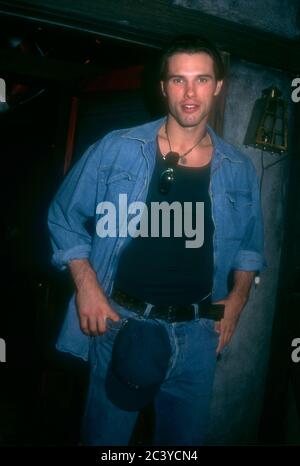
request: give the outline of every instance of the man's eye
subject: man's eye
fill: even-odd
[[[180,84],[183,83],[183,79],[181,78],[173,78],[173,82],[176,84]]]
[[[199,77],[198,80],[198,81],[202,83],[206,83],[208,80],[208,79],[203,77]]]

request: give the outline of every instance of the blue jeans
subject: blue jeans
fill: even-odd
[[[186,322],[170,323],[157,319],[166,328],[169,335],[172,352],[166,376],[160,390],[153,401],[155,421],[153,445],[199,445],[203,444],[209,417],[209,412],[216,361],[216,351],[218,340],[218,335],[214,330],[214,321],[203,318],[199,319],[195,307],[196,319]],[[117,322],[107,321],[109,327],[105,333],[100,336],[91,338],[90,359],[91,368],[90,381],[85,412],[82,425],[81,441],[82,445],[128,445],[139,413],[126,411],[114,406],[106,396],[104,385],[106,372],[111,356],[114,340],[121,325],[121,321],[129,317],[140,318],[133,312],[122,307],[111,300],[111,305],[120,316],[122,320]],[[151,305],[149,305],[142,318],[147,320],[147,313],[151,318]]]

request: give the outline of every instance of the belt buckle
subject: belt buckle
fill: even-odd
[[[177,317],[174,315],[175,307],[173,305],[169,305],[167,309],[167,319],[165,319],[169,322],[174,322],[174,319]]]

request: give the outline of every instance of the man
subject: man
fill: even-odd
[[[207,425],[216,359],[230,341],[247,298],[254,275],[264,267],[263,246],[263,232],[257,179],[253,165],[247,157],[218,137],[206,123],[216,97],[221,91],[224,75],[224,67],[218,50],[206,40],[194,36],[176,39],[163,54],[161,65],[161,89],[168,108],[167,117],[139,127],[112,132],[89,148],[67,177],[50,207],[49,223],[54,251],[53,261],[61,269],[69,267],[76,287],[57,346],[61,350],[86,359],[90,358],[91,376],[82,433],[82,443],[92,445],[128,445],[139,411],[122,409],[110,400],[104,387],[114,342],[124,320],[138,316],[148,322],[159,322],[168,335],[171,351],[167,372],[153,400],[155,415],[154,445],[199,445],[203,443]],[[162,216],[152,215],[152,208],[164,207],[173,206],[173,216],[167,216],[168,225],[162,225],[169,211],[164,210]],[[91,236],[85,227],[86,219],[95,218],[95,231]],[[224,306],[224,314],[213,313],[217,303]],[[230,273],[234,274],[233,287],[228,287]],[[132,217],[140,210],[143,215]]]

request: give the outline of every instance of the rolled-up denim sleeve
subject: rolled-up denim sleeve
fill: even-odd
[[[62,270],[66,268],[68,262],[73,259],[77,259],[88,258],[91,250],[91,236],[86,227],[86,223],[88,219],[93,217],[95,207],[97,184],[97,164],[101,151],[101,143],[94,143],[84,154],[67,175],[52,202],[49,209],[48,216],[48,227],[50,231],[50,237],[53,250],[52,263],[57,267]]]
[[[250,271],[254,271],[258,272],[267,267],[264,250],[264,228],[260,197],[258,180],[253,163],[249,161],[248,170],[249,168],[252,196],[251,213],[249,217],[245,233],[240,245],[240,247],[234,259],[233,268],[239,270]]]

